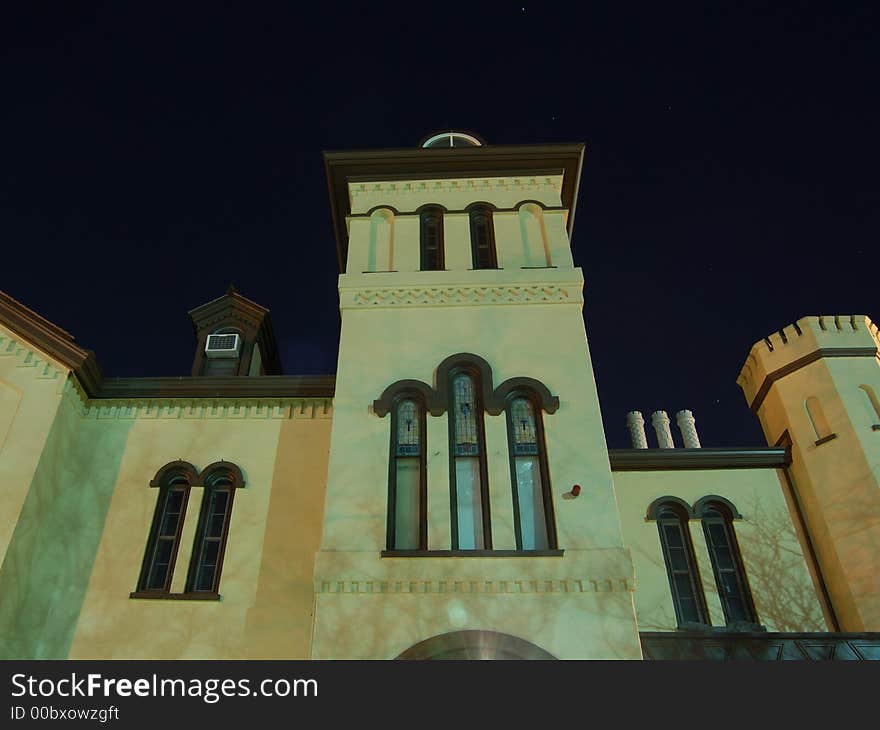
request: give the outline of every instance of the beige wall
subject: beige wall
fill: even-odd
[[[182,408],[173,403],[133,414],[97,554],[70,653],[70,658],[308,658],[313,597],[311,567],[318,540],[331,410],[327,401],[296,401],[280,406],[255,403],[192,404]],[[235,494],[220,584],[221,601],[131,599],[128,594],[136,588],[158,492],[148,482],[162,465],[182,458],[200,469],[220,459],[236,463],[243,471],[246,485]],[[192,488],[171,590],[182,591],[192,548],[202,489]],[[106,412],[109,423],[120,419]],[[102,408],[93,418],[100,423]]]
[[[352,274],[367,272],[418,272],[420,268],[420,226],[417,208],[427,203],[444,205],[450,212],[444,215],[445,270],[464,272],[473,268],[468,214],[460,212],[474,202],[488,202],[500,209],[493,214],[498,266],[505,269],[518,269],[524,267],[552,267],[572,269],[573,265],[566,227],[568,211],[560,208],[559,188],[562,177],[541,178],[495,178],[473,181],[418,181],[395,183],[351,184],[352,215],[347,219],[349,238],[347,271]],[[542,205],[522,201],[536,200]],[[553,207],[546,211],[542,206]]]
[[[409,213],[424,203],[439,203],[454,211],[481,200],[509,209],[530,198],[558,207],[560,179],[524,181],[427,181],[417,194],[404,183],[352,185],[348,273],[340,277],[340,304],[343,316],[322,543],[316,562],[317,597],[314,658],[391,658],[424,639],[459,629],[480,629],[512,634],[562,658],[641,658],[632,604],[632,566],[622,539],[582,313],[582,272],[572,266],[563,210],[543,212],[538,205],[494,214],[500,270],[472,271],[468,218],[459,212],[445,215],[446,271],[418,271],[418,220]],[[561,557],[415,558],[379,557],[385,547],[390,417],[378,418],[370,406],[395,380],[416,379],[435,387],[435,368],[448,356],[464,352],[479,355],[492,366],[495,388],[508,378],[526,376],[542,381],[561,402],[556,414],[543,414],[553,505]],[[449,457],[446,414],[427,418],[428,548],[434,550],[450,549]],[[515,549],[507,438],[504,416],[485,416],[486,448],[494,549]],[[367,273],[374,223],[362,215],[378,205],[395,209],[391,272]],[[563,498],[575,483],[584,487],[578,499]],[[525,269],[547,263],[548,254],[555,268]]]
[[[856,352],[877,353],[878,329],[865,317],[806,317],[798,320],[799,336],[793,326],[785,327],[786,341],[776,332],[768,338],[773,350],[763,340],[754,345],[738,380],[750,403],[768,375],[821,349],[825,356],[778,378],[770,387],[758,413],[767,441],[774,444],[787,430],[792,440],[792,477],[842,631],[880,631],[880,573],[875,569],[880,541],[880,431],[872,430],[876,418],[860,385],[867,385],[880,395],[880,366],[875,355],[852,356]],[[806,399],[814,397],[834,438],[821,442],[807,413]]]
[[[678,627],[656,522],[645,520],[648,507],[659,497],[676,496],[691,505],[704,496],[714,495],[727,498],[744,518],[733,523],[760,624],[770,631],[804,632],[828,630],[823,619],[822,610],[784,494],[780,474],[774,469],[739,469],[733,470],[653,471],[614,472],[614,480],[625,540],[632,553],[636,575],[635,602],[640,631],[674,630]],[[724,626],[725,622],[702,527],[697,520],[691,520],[689,527],[712,626]]]
[[[3,497],[0,501],[0,565],[2,565],[29,488],[58,409],[68,372],[65,367],[7,330],[0,328],[0,482],[3,486]]]

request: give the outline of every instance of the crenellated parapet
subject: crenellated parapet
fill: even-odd
[[[752,410],[756,411],[773,382],[783,376],[824,357],[855,357],[875,355],[880,347],[880,337],[877,326],[866,315],[836,315],[832,316],[806,316],[758,341],[753,345],[737,379]]]

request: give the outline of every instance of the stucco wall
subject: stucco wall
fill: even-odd
[[[189,405],[189,412],[175,405],[137,413],[126,423],[130,433],[119,455],[119,466],[103,531],[70,652],[70,658],[304,658],[308,656],[313,598],[311,567],[318,541],[331,412],[327,401],[306,401],[282,407],[253,404]],[[235,463],[243,470],[246,486],[235,492],[219,591],[221,601],[202,601],[128,598],[136,586],[158,494],[148,483],[160,467],[181,458],[200,468],[221,459]],[[192,488],[172,584],[172,592],[183,591],[203,489]],[[94,418],[95,429],[103,425],[99,412]],[[109,412],[105,424],[120,423]]]
[[[614,480],[625,540],[632,553],[636,576],[635,606],[641,631],[673,630],[678,627],[656,522],[646,520],[646,513],[653,500],[667,496],[677,497],[691,505],[704,496],[714,495],[726,498],[737,508],[744,519],[733,522],[760,624],[770,631],[827,631],[821,608],[783,492],[780,473],[772,469],[737,469],[737,470],[614,472]],[[701,524],[691,519],[689,526],[703,589],[713,626],[724,626],[725,622]]]

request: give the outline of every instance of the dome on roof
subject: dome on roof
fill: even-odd
[[[433,134],[422,140],[419,145],[423,148],[469,147],[476,147],[483,146],[483,140],[472,134],[456,131],[449,130]]]

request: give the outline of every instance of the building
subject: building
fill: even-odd
[[[341,341],[335,377],[283,375],[269,311],[234,290],[189,312],[197,340],[190,378],[104,378],[93,353],[80,347],[70,334],[6,295],[0,296],[0,463],[4,487],[0,516],[0,656],[7,658],[489,658],[632,659],[669,657],[880,658],[880,449],[878,330],[865,316],[806,317],[754,344],[737,381],[768,436],[768,448],[701,449],[690,411],[675,415],[686,448],[674,448],[668,415],[652,414],[658,447],[649,448],[641,413],[628,414],[634,448],[608,451],[583,320],[583,276],[569,249],[583,152],[582,145],[490,146],[464,133],[443,133],[416,148],[324,154],[340,268]]]

